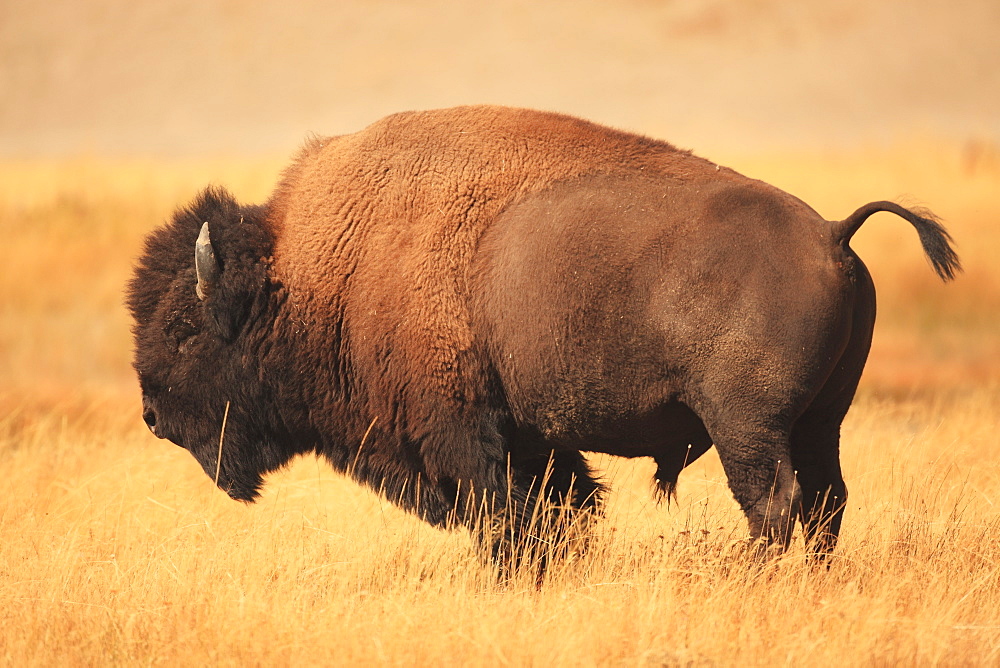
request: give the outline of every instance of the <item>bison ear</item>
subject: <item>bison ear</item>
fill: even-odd
[[[199,299],[203,301],[214,291],[218,283],[220,269],[210,237],[209,224],[206,220],[202,227],[195,246],[195,267],[197,278],[196,293]]]

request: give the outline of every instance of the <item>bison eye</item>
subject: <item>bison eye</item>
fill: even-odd
[[[190,348],[193,341],[193,337],[200,331],[193,324],[187,321],[180,321],[168,330],[168,339],[177,351],[183,353],[187,352]]]
[[[195,340],[193,336],[187,338],[179,343],[177,349],[179,353],[185,354],[189,352],[192,347]]]

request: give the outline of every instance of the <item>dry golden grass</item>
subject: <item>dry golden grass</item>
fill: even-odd
[[[712,156],[799,195],[829,218],[841,218],[863,202],[913,193],[947,219],[968,270],[954,285],[940,286],[921,256],[912,228],[890,216],[872,218],[855,243],[875,276],[881,307],[878,336],[861,392],[844,429],[844,465],[851,496],[841,548],[827,571],[807,567],[800,544],[765,569],[751,568],[735,550],[746,529],[711,453],[682,475],[677,504],[657,507],[652,500],[649,463],[600,458],[613,486],[606,520],[597,527],[591,553],[553,568],[539,591],[529,576],[498,588],[464,533],[435,531],[308,458],[272,477],[259,504],[244,507],[219,493],[187,453],[149,435],[139,419],[138,394],[128,366],[131,346],[121,290],[144,234],[207,182],[229,185],[242,200],[263,200],[281,165],[280,159],[243,166],[224,161],[168,164],[81,162],[0,165],[0,224],[6,259],[0,266],[0,659],[9,664],[479,664],[833,665],[994,664],[1000,661],[1000,483],[996,416],[1000,414],[1000,269],[997,265],[1000,164],[992,154],[928,143],[840,156]]]

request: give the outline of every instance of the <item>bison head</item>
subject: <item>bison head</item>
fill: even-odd
[[[268,268],[272,245],[264,207],[242,207],[224,190],[207,189],[190,208],[177,212],[171,221],[150,235],[128,288],[127,303],[134,319],[135,365],[142,392],[143,418],[154,434],[190,451],[205,471],[233,498],[250,502],[257,497],[263,474],[284,465],[296,452],[268,381],[266,369],[272,356],[277,286],[269,279]]]

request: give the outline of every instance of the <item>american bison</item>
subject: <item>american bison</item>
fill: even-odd
[[[223,189],[209,189],[149,236],[128,290],[144,419],[154,434],[184,447],[233,499],[252,501],[265,475],[301,453],[313,453],[436,526],[503,519],[506,529],[488,540],[501,563],[526,539],[536,502],[544,500],[581,515],[597,511],[602,490],[582,452],[655,459],[659,490],[672,494],[680,471],[714,444],[753,535],[765,544],[787,545],[797,517],[812,551],[826,555],[836,544],[847,493],[839,463],[839,431],[868,355],[875,316],[875,294],[870,275],[848,241],[870,215],[887,210],[912,223],[937,274],[948,280],[960,269],[948,235],[932,214],[884,202],[868,203],[840,222],[827,222],[802,200],[660,141],[557,114],[499,107],[477,106],[392,115],[355,134],[309,140],[264,205],[241,205]]]

